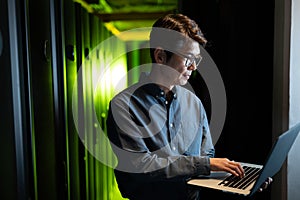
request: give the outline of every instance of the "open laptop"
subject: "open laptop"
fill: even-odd
[[[188,184],[196,186],[204,187],[214,189],[221,190],[225,192],[237,193],[246,196],[250,196],[254,194],[266,180],[269,177],[273,177],[281,168],[287,156],[289,151],[295,140],[300,130],[300,122],[282,134],[278,136],[272,147],[271,151],[268,156],[264,165],[259,165],[247,163],[241,163],[245,171],[245,177],[241,178],[236,177],[226,172],[213,172],[208,176],[200,176],[189,180]]]

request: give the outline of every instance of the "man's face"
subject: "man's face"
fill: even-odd
[[[189,66],[185,66],[190,62],[187,62],[187,59],[194,60],[190,58],[201,56],[200,55],[200,49],[199,45],[196,41],[192,41],[189,45],[186,45],[181,48],[182,49],[176,50],[179,53],[173,52],[172,56],[166,64],[176,71],[176,73],[170,73],[168,78],[175,80],[173,81],[174,85],[185,85],[190,77],[193,71],[197,69],[196,63],[194,62]]]

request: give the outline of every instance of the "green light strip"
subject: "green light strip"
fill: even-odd
[[[37,167],[36,156],[36,152],[35,137],[34,122],[34,118],[32,115],[32,136],[31,141],[32,155],[33,169],[33,173],[34,189],[34,193],[35,199],[38,199],[38,194],[37,177],[37,170],[36,165]],[[32,114],[33,116],[33,108],[31,112]],[[34,107],[32,106],[31,106],[32,108]]]

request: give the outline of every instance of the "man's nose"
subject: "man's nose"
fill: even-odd
[[[188,67],[188,71],[189,70],[193,71],[197,69],[197,66],[195,61]]]

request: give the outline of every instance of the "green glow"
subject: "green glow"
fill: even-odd
[[[140,65],[141,64],[139,60],[140,56],[140,52],[139,50],[135,50],[131,52],[130,53],[129,55],[131,59],[131,68],[134,68]],[[139,70],[134,70],[136,71],[133,71],[132,75],[132,79],[130,80],[129,84],[132,84],[137,82],[139,78]],[[139,49],[139,45],[140,43],[136,41],[133,41],[129,44],[132,45],[133,50],[134,49]]]
[[[104,159],[108,161],[116,161],[116,157],[113,153],[109,144],[103,141],[95,140],[92,134],[97,134],[101,128],[106,133],[106,125],[107,109],[109,102],[113,96],[121,90],[127,87],[127,80],[126,76],[127,70],[127,60],[126,55],[117,56],[118,50],[122,49],[125,50],[126,45],[123,41],[119,40],[114,44],[108,44],[102,49],[97,49],[97,45],[106,38],[103,36],[111,36],[102,24],[93,27],[95,32],[93,35],[97,37],[92,37],[90,42],[88,38],[83,41],[93,45],[87,58],[84,58],[82,66],[82,75],[84,114],[84,125],[85,133],[84,143],[89,144],[89,146],[94,146],[92,150],[85,149],[85,158],[84,156],[85,167],[86,199],[92,200],[95,199],[107,200],[114,199],[123,199],[118,189],[116,181],[114,176],[113,169],[105,165],[92,156],[103,152],[106,156]],[[86,34],[89,35],[88,30],[90,29],[85,29]],[[112,59],[113,63],[107,63]],[[96,112],[96,120],[93,114]]]
[[[114,95],[128,86],[128,82],[132,83],[138,80],[139,71],[137,70],[132,80],[128,81],[127,74],[128,70],[141,64],[139,57],[144,55],[139,50],[133,51],[130,55],[126,54],[120,56],[120,52],[126,52],[128,45],[133,45],[138,49],[140,42],[126,42],[119,40],[104,45],[108,45],[97,50],[97,46],[103,41],[112,36],[112,33],[106,29],[104,23],[94,16],[82,14],[82,35],[81,42],[82,49],[77,49],[82,57],[82,84],[82,93],[77,90],[75,96],[82,94],[82,103],[79,96],[75,101],[75,107],[82,107],[79,104],[83,103],[83,112],[84,118],[79,119],[84,121],[84,141],[80,140],[75,126],[72,121],[68,121],[67,146],[67,156],[68,162],[67,166],[68,174],[68,199],[78,199],[82,196],[89,200],[123,200],[114,175],[113,169],[107,166],[103,163],[112,163],[117,162],[117,157],[113,154],[110,144],[93,136],[99,133],[100,128],[106,133],[107,128],[105,123],[108,109],[109,102]],[[66,86],[68,92],[65,98],[68,103],[68,114],[67,119],[72,118],[72,98],[71,100],[73,90],[71,86],[76,82],[78,59],[74,62],[68,61],[66,68],[67,79]],[[84,158],[80,157],[80,148],[88,144],[92,149],[84,149]],[[93,155],[104,153],[104,162],[100,162]],[[84,49],[89,48],[89,53],[88,57],[84,57]],[[78,116],[79,110],[75,108],[74,114]],[[130,61],[130,67],[126,66]],[[128,24],[123,24],[124,28]]]
[[[31,140],[32,139],[31,143],[33,144],[31,146],[32,150],[32,154],[33,170],[34,192],[35,199],[38,199],[38,195],[37,178],[37,172],[36,165],[37,167],[36,163],[37,165],[36,157],[36,153],[35,132],[34,128],[32,128],[32,136]],[[32,117],[32,125],[30,126],[34,127],[34,120],[33,120],[34,118]],[[33,106],[30,107],[32,107],[32,111],[31,112],[33,116],[34,111],[33,113]]]

